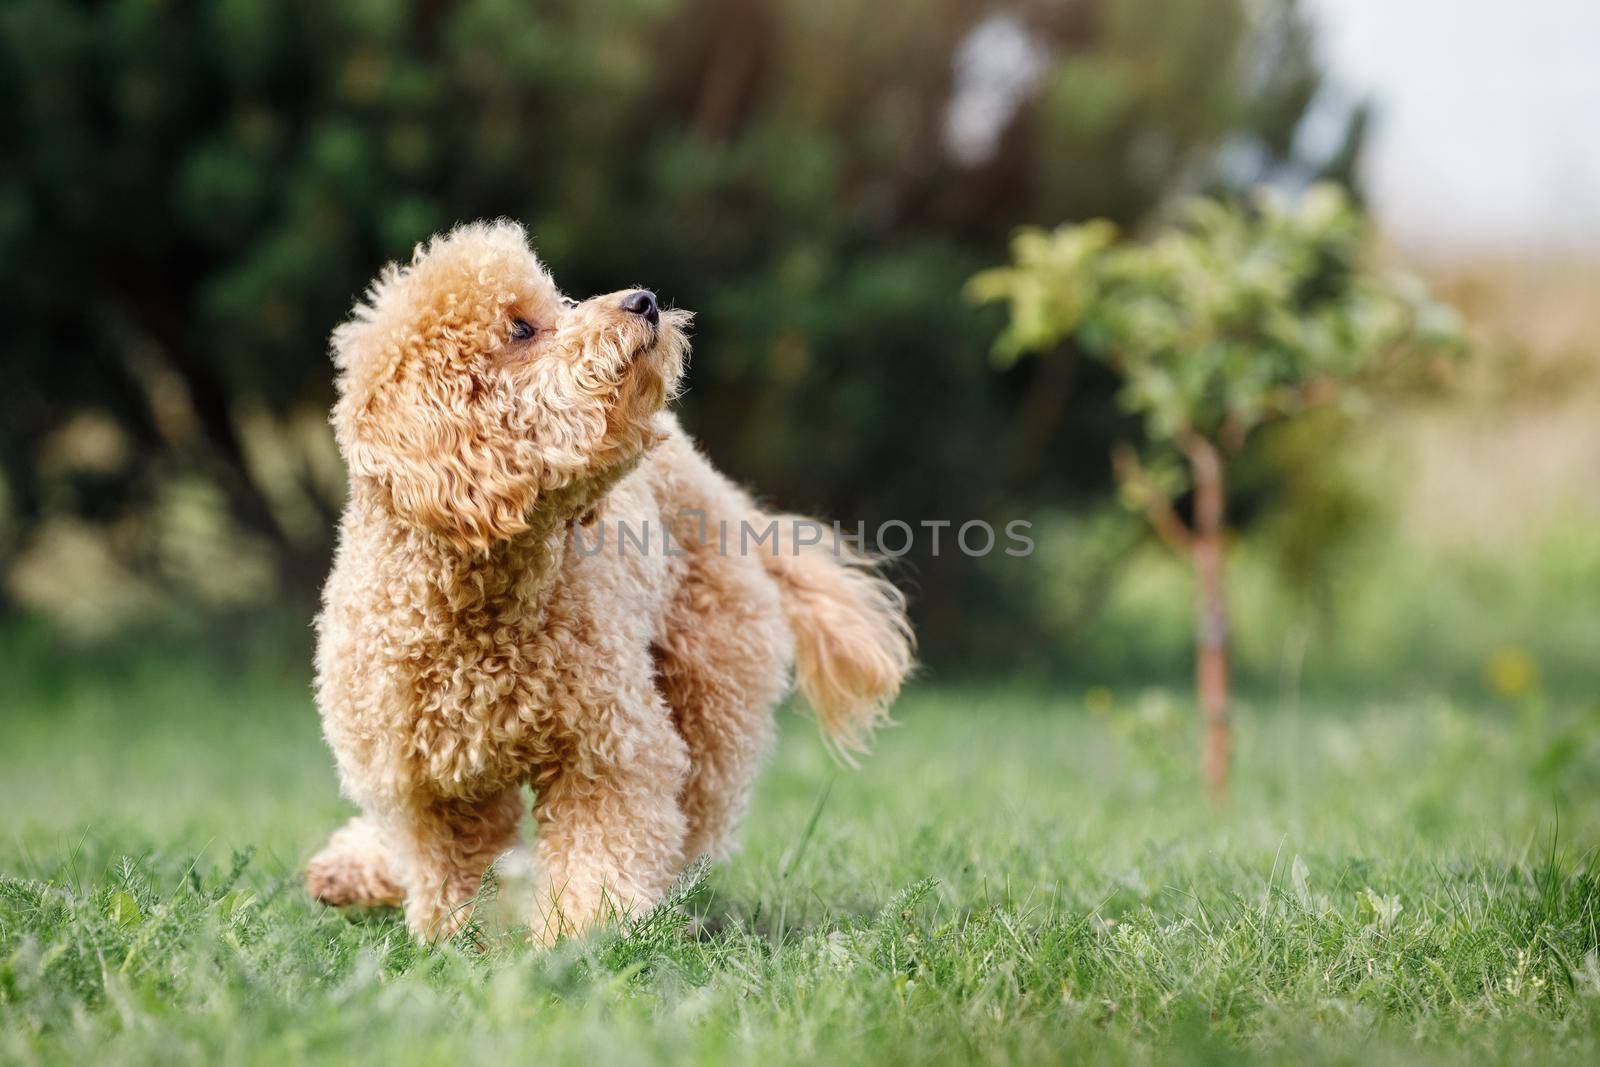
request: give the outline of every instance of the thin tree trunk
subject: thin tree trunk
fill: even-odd
[[[1225,581],[1225,488],[1221,455],[1210,442],[1193,437],[1184,445],[1194,481],[1194,524],[1191,552],[1197,579],[1196,690],[1204,724],[1203,773],[1207,789],[1213,801],[1221,804],[1227,799],[1231,735],[1229,716],[1229,631]]]

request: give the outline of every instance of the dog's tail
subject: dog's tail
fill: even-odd
[[[815,712],[826,740],[842,761],[853,764],[853,754],[865,751],[876,728],[888,720],[888,708],[913,667],[914,636],[906,616],[904,594],[879,574],[878,562],[854,550],[811,520],[784,515],[777,523],[785,531],[772,554],[761,554],[767,571],[781,586],[785,613],[794,634],[798,689]],[[804,528],[821,535],[821,543],[805,543],[797,533]]]

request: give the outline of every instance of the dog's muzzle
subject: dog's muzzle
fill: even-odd
[[[624,298],[621,304],[622,310],[641,316],[653,327],[658,326],[660,320],[659,307],[654,293],[648,290],[636,290]]]

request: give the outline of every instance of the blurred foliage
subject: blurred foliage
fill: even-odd
[[[1289,588],[1302,590],[1314,607],[1330,608],[1334,577],[1348,562],[1348,551],[1375,516],[1368,488],[1336,460],[1352,420],[1369,409],[1375,396],[1434,379],[1464,350],[1458,313],[1431,298],[1417,279],[1379,268],[1365,221],[1341,188],[1322,183],[1292,201],[1264,188],[1250,208],[1206,198],[1189,200],[1178,224],[1147,243],[1120,242],[1115,224],[1102,219],[1047,231],[1026,229],[1013,240],[1013,265],[981,272],[967,286],[977,301],[1006,301],[1011,315],[993,350],[1002,367],[1029,353],[1088,357],[1110,367],[1119,380],[1121,405],[1140,419],[1153,456],[1141,461],[1129,447],[1116,453],[1123,502],[1147,515],[1173,546],[1183,549],[1208,531],[1175,511],[1173,500],[1200,488],[1199,475],[1210,469],[1219,505],[1243,483],[1246,525],[1260,516]],[[1253,437],[1265,425],[1278,432]]]
[[[1327,591],[1316,598],[1285,578],[1275,536],[1242,539],[1231,554],[1230,596],[1238,620],[1233,653],[1247,689],[1272,693],[1302,681],[1309,691],[1373,696],[1436,689],[1471,698],[1517,699],[1542,686],[1567,698],[1594,700],[1594,649],[1600,646],[1600,615],[1594,611],[1593,589],[1600,587],[1600,540],[1594,536],[1593,516],[1585,514],[1558,520],[1521,551],[1442,551],[1401,537],[1389,516],[1375,515],[1363,534],[1338,549],[1345,562]],[[1158,678],[1180,685],[1193,644],[1192,578],[1186,563],[1148,542],[1107,577],[1093,624],[1069,631],[1076,665],[1087,680],[1124,684]],[[1366,442],[1350,462],[1357,476],[1380,478],[1392,474],[1393,457],[1382,440]],[[1055,599],[1047,587],[1018,591],[1027,612],[1047,613]]]
[[[1366,403],[1365,385],[1405,365],[1406,358],[1460,353],[1460,321],[1454,309],[1432,300],[1417,279],[1374,269],[1366,225],[1341,188],[1322,183],[1292,202],[1266,189],[1257,196],[1253,210],[1210,199],[1190,200],[1183,222],[1149,243],[1118,243],[1116,226],[1104,219],[1047,232],[1026,230],[1013,242],[1014,265],[981,272],[968,288],[979,301],[1006,300],[1011,316],[993,351],[1003,365],[1027,353],[1046,353],[1067,346],[1110,365],[1121,382],[1120,401],[1141,418],[1151,441],[1181,448],[1184,438],[1200,438],[1236,453],[1260,425],[1326,404],[1359,411]]]
[[[786,506],[863,520],[1026,516],[1036,503],[1103,491],[1105,444],[1124,429],[1108,404],[1110,378],[1036,363],[993,376],[978,360],[1001,323],[958,299],[965,278],[998,256],[1017,225],[1101,216],[1134,226],[1174,194],[1350,174],[1362,121],[1328,158],[1302,158],[1294,135],[1319,85],[1307,23],[1295,0],[1088,0],[1072,3],[925,0],[884,6],[859,0],[318,1],[11,0],[0,20],[0,303],[14,375],[0,402],[0,462],[6,510],[0,562],[92,531],[106,558],[93,566],[142,586],[127,616],[146,619],[148,602],[238,604],[198,579],[236,569],[194,548],[202,534],[236,553],[253,589],[310,590],[324,568],[342,484],[320,417],[332,397],[325,336],[380,264],[461,218],[508,215],[524,221],[562,284],[576,294],[644,283],[700,315],[685,418],[721,466]],[[973,651],[968,640],[1035,633],[977,561],[923,547],[911,560],[928,656]],[[59,576],[94,569],[75,561],[42,568]]]

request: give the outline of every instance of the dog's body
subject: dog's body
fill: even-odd
[[[351,493],[319,623],[318,700],[345,790],[363,809],[309,864],[308,887],[331,904],[405,904],[409,927],[421,937],[445,937],[458,927],[490,861],[517,843],[523,784],[536,790],[535,892],[523,917],[541,942],[655,901],[692,858],[726,851],[797,658],[801,688],[838,744],[856,746],[870,731],[911,665],[900,594],[836,544],[798,545],[789,526],[748,552],[745,525],[764,530],[770,521],[698,453],[662,405],[676,385],[687,350],[682,313],[660,313],[649,293],[611,294],[578,305],[562,299],[513,225],[467,226],[429,244],[406,269],[389,268],[333,340],[342,394],[333,419],[351,472]]]

